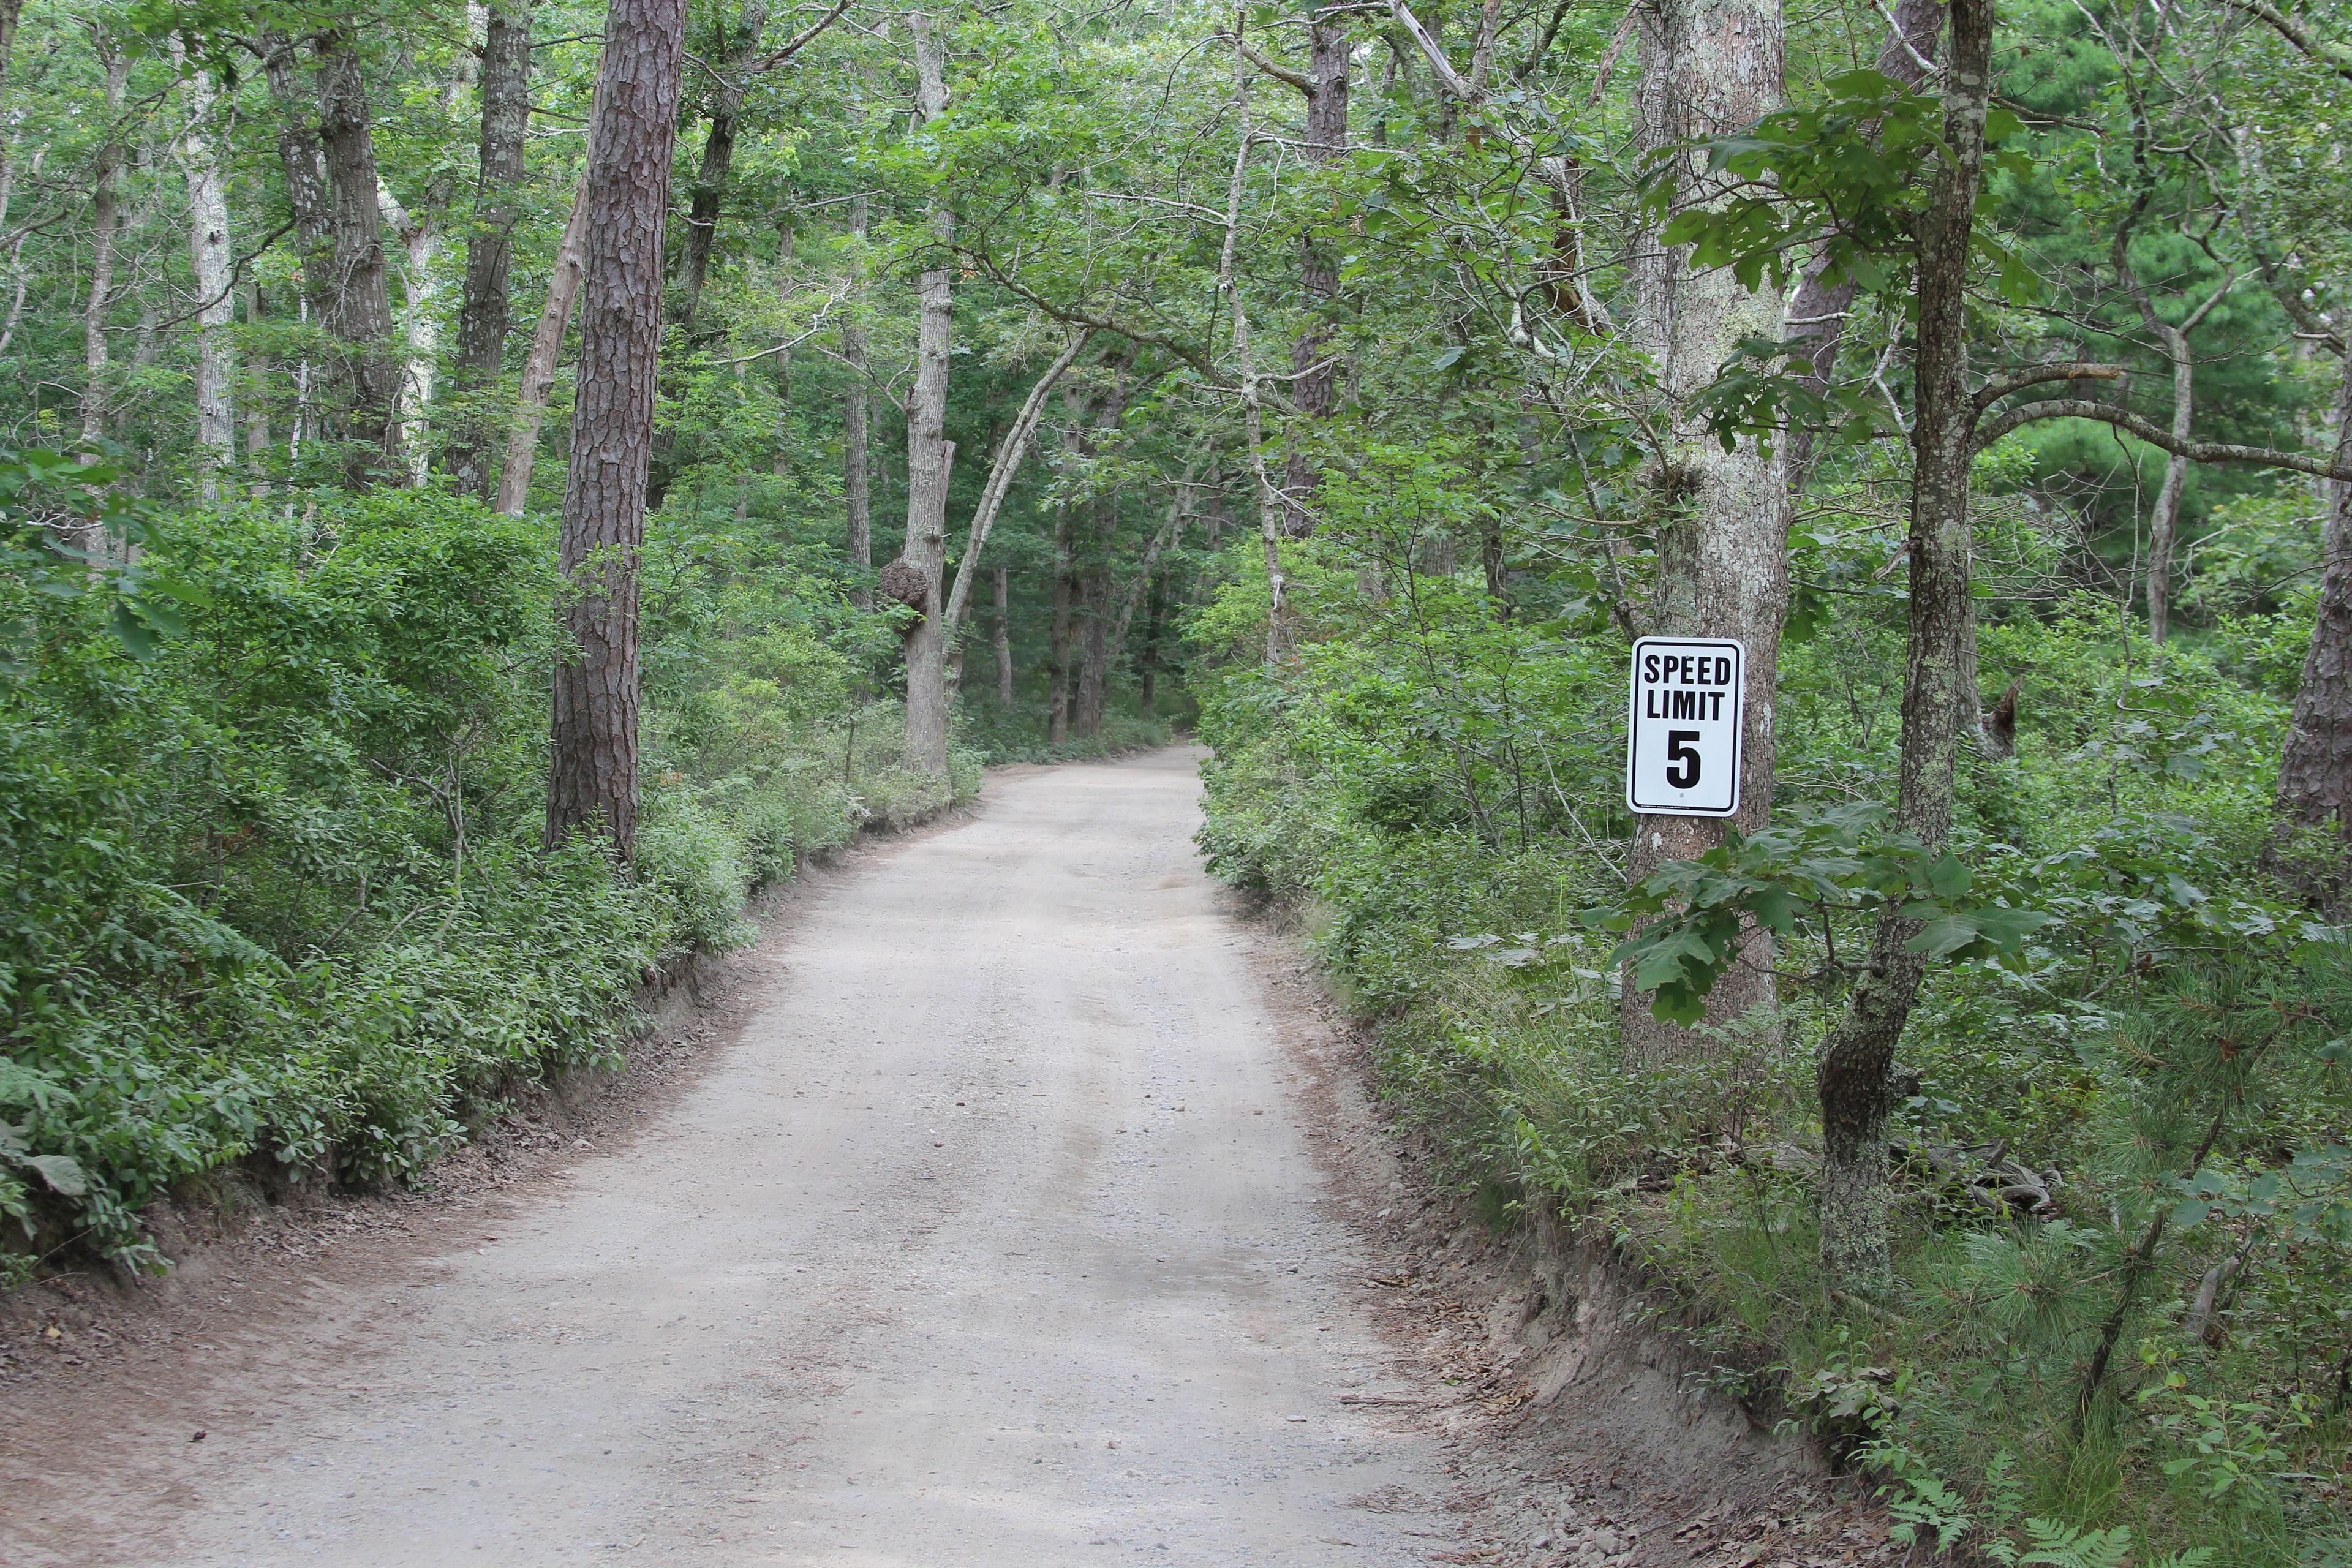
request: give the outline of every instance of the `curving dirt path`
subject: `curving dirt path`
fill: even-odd
[[[0,1563],[135,1565],[801,1564],[915,1568],[1162,1563],[1231,1568],[1424,1563],[1455,1539],[1444,1445],[1397,1407],[1447,1394],[1374,1328],[1361,1239],[1338,1217],[1308,1149],[1308,1097],[1241,927],[1197,867],[1195,756],[1171,751],[1113,765],[1065,767],[995,781],[977,818],[873,855],[797,912],[739,1033],[669,1104],[493,1215],[446,1224],[376,1268],[142,1372],[144,1392],[91,1387],[79,1408],[46,1394],[43,1431],[11,1419]]]

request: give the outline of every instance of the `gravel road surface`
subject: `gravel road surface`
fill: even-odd
[[[599,1563],[967,1568],[1148,1562],[1235,1568],[1425,1563],[1454,1539],[1441,1441],[1399,1418],[1426,1375],[1378,1334],[1364,1309],[1366,1260],[1307,1152],[1308,1096],[1253,959],[1257,940],[1197,867],[1195,754],[1175,752],[996,779],[974,818],[872,853],[793,912],[744,1003],[745,1021],[691,1087],[496,1215],[428,1233],[388,1266],[192,1350],[167,1397],[92,1409],[52,1438],[62,1466],[1,1563],[444,1567]]]

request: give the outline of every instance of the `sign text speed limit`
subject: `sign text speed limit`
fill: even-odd
[[[1645,637],[1633,643],[1626,774],[1626,801],[1633,810],[1642,814],[1727,816],[1736,814],[1739,804],[1745,649],[1736,639]]]

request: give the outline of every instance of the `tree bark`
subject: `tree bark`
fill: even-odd
[[[2352,847],[2352,480],[2332,479],[2323,540],[2323,573],[2318,609],[2281,760],[2276,805],[2284,826],[2320,840],[2316,854],[2289,847],[2273,858],[2307,889],[2331,918],[2342,918],[2347,904],[2347,849]],[[2352,352],[2344,356],[2336,407],[2336,439],[2333,461],[2338,471],[2352,471]]]
[[[578,830],[602,834],[623,862],[633,858],[637,814],[638,552],[643,540],[662,320],[663,247],[682,65],[686,0],[611,0],[600,86],[581,205],[581,357],[559,557],[572,591],[565,619],[578,654],[561,659],[554,679],[547,833],[551,843]]]
[[[696,178],[691,189],[685,239],[680,258],[676,321],[694,337],[696,326],[739,128],[743,97],[743,75],[757,51],[767,20],[766,0],[745,0],[740,22],[724,41],[716,72],[719,78]]]
[[[510,426],[493,509],[501,514],[519,515],[524,509],[562,340],[581,284],[583,234],[587,214],[584,189],[576,197],[552,267],[546,297],[521,373],[517,410]]]
[[[24,0],[0,0],[0,84],[5,82],[13,54],[13,47],[18,29]]]
[[[1013,702],[1013,668],[1010,631],[1009,570],[1002,565],[992,570],[995,614],[993,634],[997,692],[1000,706],[1009,710]]]
[[[1993,36],[1992,0],[1952,0],[1949,85],[1945,93],[1944,144],[1916,237],[1917,314],[1909,556],[1908,634],[1895,825],[1935,851],[1946,843],[1953,813],[1960,702],[1971,634],[1969,482],[1977,410],[1967,382],[1968,279],[1973,214],[1982,174]],[[1823,1133],[1820,1247],[1822,1271],[1832,1287],[1874,1291],[1892,1282],[1885,1134],[1892,1059],[1923,979],[1925,961],[1906,947],[1921,927],[1890,904],[1878,917],[1866,968],[1817,1058],[1817,1085]]]
[[[1108,568],[1097,563],[1083,570],[1079,582],[1078,671],[1071,726],[1072,732],[1083,739],[1098,737],[1105,712],[1108,674],[1111,587]]]
[[[1802,276],[1783,325],[1788,342],[1812,345],[1799,362],[1799,383],[1818,396],[1827,392],[1856,293],[1851,279],[1832,285],[1825,282],[1826,258],[1816,257]],[[1924,84],[1937,55],[1944,17],[1943,0],[1897,0],[1875,67],[1881,74],[1916,90]],[[1787,479],[1791,500],[1804,491],[1815,461],[1815,435],[1811,429],[1794,426],[1786,431]]]
[[[345,344],[342,371],[349,404],[345,481],[357,489],[398,451],[394,419],[402,371],[388,347],[394,326],[383,249],[380,184],[373,146],[372,112],[355,43],[339,31],[320,34],[313,46],[319,62],[320,141],[324,159],[332,244],[332,286],[328,298],[327,327]]]
[[[310,312],[323,321],[328,319],[335,284],[331,210],[316,122],[315,98],[303,82],[294,44],[282,33],[263,34],[265,79],[280,117],[276,146],[287,187],[303,277],[304,292]]]
[[[848,558],[859,574],[858,584],[850,598],[859,609],[872,609],[873,600],[864,574],[871,570],[871,483],[869,425],[872,395],[868,377],[866,333],[854,317],[842,330],[842,355],[850,377],[844,415],[844,476]],[[863,247],[869,224],[868,199],[863,194],[852,201],[851,228],[858,242],[859,256],[854,277],[853,312],[865,303]]]
[[[947,778],[949,711],[945,664],[948,626],[942,593],[948,491],[955,445],[944,437],[951,335],[952,271],[941,264],[920,274],[917,372],[908,402],[908,510],[904,558],[924,584],[925,598],[905,644],[908,756],[915,767],[939,780]],[[944,51],[936,19],[920,10],[909,14],[919,74],[919,111],[926,123],[940,119],[948,110]],[[953,237],[953,216],[943,205],[935,205],[931,216],[932,237],[943,248]]]
[[[191,266],[197,298],[194,396],[197,432],[196,468],[198,495],[208,505],[221,500],[219,471],[236,462],[236,426],[232,399],[235,367],[231,333],[236,308],[227,211],[221,173],[209,127],[218,102],[218,90],[210,71],[199,68],[189,79],[189,123],[177,149],[189,198]],[[169,42],[174,68],[184,68],[186,55],[184,39],[175,33]]]
[[[101,103],[105,138],[95,153],[91,192],[91,279],[83,311],[85,385],[79,409],[79,448],[89,460],[96,460],[106,413],[109,353],[105,320],[112,299],[114,254],[120,221],[117,181],[124,152],[119,139],[128,73],[128,53],[118,43],[100,33],[99,40],[104,74]],[[102,546],[102,536],[89,542]]]
[[[269,493],[265,464],[271,444],[269,407],[267,390],[273,367],[269,360],[257,353],[249,363],[250,378],[247,386],[245,426],[245,452],[256,499]],[[248,328],[257,327],[264,314],[263,291],[257,279],[248,279],[246,287],[246,321]]]
[[[1727,268],[1693,273],[1685,253],[1667,251],[1653,228],[1637,238],[1634,258],[1639,333],[1656,368],[1671,433],[1651,475],[1659,561],[1648,630],[1656,634],[1738,638],[1747,649],[1739,830],[1752,833],[1769,824],[1773,801],[1778,647],[1787,603],[1787,489],[1781,463],[1751,437],[1727,453],[1694,405],[1747,338],[1780,339],[1784,313],[1778,291],[1745,289]],[[1736,132],[1780,106],[1783,88],[1783,25],[1779,0],[1663,0],[1641,11],[1641,77],[1637,97],[1643,143],[1654,155],[1686,142]],[[1708,1036],[1652,1017],[1652,996],[1627,984],[1622,1012],[1624,1057],[1633,1066],[1706,1056],[1720,1048]],[[1738,962],[1721,977],[1707,999],[1706,1026],[1727,1026],[1774,1002],[1769,931],[1750,926]],[[1628,872],[1636,879],[1664,861],[1693,858],[1723,841],[1724,819],[1660,816],[1637,818]],[[1700,153],[1683,159],[1677,210],[1719,199],[1725,189]]]
[[[1054,575],[1047,664],[1049,682],[1048,746],[1061,746],[1068,739],[1072,594],[1071,563],[1066,512],[1057,514],[1054,542]]]
[[[456,381],[458,393],[477,403],[499,382],[510,322],[509,286],[513,244],[526,180],[532,0],[491,0],[488,12],[480,80],[481,120],[478,178],[472,221],[467,238],[467,265],[456,332]],[[490,467],[495,434],[478,405],[467,409],[451,437],[445,460],[460,490],[494,496],[497,478]]]
[[[1310,231],[1300,237],[1301,294],[1308,324],[1293,343],[1291,395],[1296,411],[1311,421],[1328,417],[1335,405],[1338,367],[1326,357],[1329,342],[1328,314],[1339,289],[1338,260]],[[1309,24],[1309,54],[1303,154],[1310,163],[1328,166],[1346,158],[1350,47],[1341,14],[1328,9],[1316,11]],[[1294,447],[1287,459],[1283,491],[1285,530],[1295,538],[1312,533],[1316,519],[1311,504],[1322,476],[1307,453]]]

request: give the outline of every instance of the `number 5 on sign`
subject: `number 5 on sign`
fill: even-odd
[[[1745,662],[1744,644],[1733,639],[1643,637],[1633,644],[1624,796],[1630,808],[1639,814],[1724,816],[1735,815],[1739,805]]]

